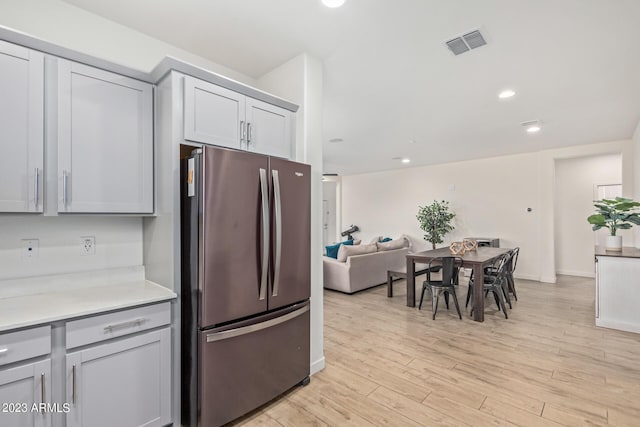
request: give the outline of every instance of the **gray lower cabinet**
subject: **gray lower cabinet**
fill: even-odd
[[[50,403],[51,387],[51,358],[6,369],[0,370],[0,418],[0,425],[16,427],[49,427],[51,423],[51,412],[41,405]]]
[[[171,366],[170,328],[163,329],[68,353],[66,359],[66,374],[67,382],[66,401],[71,403],[71,410],[67,415],[67,427],[156,426],[164,426],[170,422],[171,400],[170,378]]]
[[[104,427],[113,426],[134,427],[138,426],[155,427],[165,426],[171,422],[171,352],[170,303],[166,302],[94,316],[68,322],[65,329],[66,337],[65,379],[66,387],[65,401],[71,404],[71,410],[66,415],[66,427]]]
[[[0,334],[0,426],[25,427],[51,427],[51,416],[52,408],[45,406],[52,403],[51,394],[51,328],[47,326],[33,328],[3,333]]]

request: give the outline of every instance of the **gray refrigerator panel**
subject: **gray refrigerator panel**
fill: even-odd
[[[269,238],[268,185],[268,158],[257,154],[207,147],[203,149],[200,195],[201,199],[200,266],[201,317],[199,327],[204,328],[255,315],[267,310]]]
[[[310,295],[310,211],[311,171],[309,165],[289,161],[282,159],[270,157],[271,183],[271,277],[269,293],[269,306],[270,310],[308,299]]]
[[[201,332],[199,340],[200,350],[200,391],[199,426],[204,427],[220,426],[266,403],[307,378],[309,374],[310,351],[309,346],[310,322],[309,301],[285,309],[236,324],[232,327],[225,327]]]

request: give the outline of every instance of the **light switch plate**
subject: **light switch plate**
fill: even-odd
[[[22,259],[27,260],[33,259],[38,257],[39,253],[39,239],[32,238],[30,239],[22,239]]]

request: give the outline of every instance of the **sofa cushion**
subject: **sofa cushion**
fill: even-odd
[[[336,259],[338,254],[339,248],[344,245],[353,245],[353,240],[347,240],[347,241],[336,243],[338,244],[333,245],[329,245],[325,247],[326,252],[326,256]]]
[[[398,249],[408,246],[407,241],[404,237],[398,239],[386,241],[378,242],[376,244],[378,250],[380,251],[384,251]]]
[[[363,244],[355,246],[347,246],[343,245],[339,248],[337,256],[337,260],[341,262],[345,262],[349,256],[355,255],[359,255],[377,252],[377,248],[375,244],[361,245]]]

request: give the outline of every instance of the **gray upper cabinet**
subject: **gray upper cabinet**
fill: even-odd
[[[247,98],[246,107],[246,116],[247,128],[246,132],[247,150],[263,154],[271,155],[284,158],[291,158],[292,154],[291,121],[291,113],[286,110],[258,100]]]
[[[187,140],[238,149],[243,148],[244,137],[245,103],[245,96],[219,86],[190,77],[185,77],[184,114],[184,138]]]
[[[286,158],[292,158],[292,137],[293,113],[282,108],[249,97],[217,85],[185,75],[184,84],[184,140],[237,149],[246,150]]]
[[[152,85],[127,77],[69,61],[60,59],[58,65],[58,211],[77,213],[153,213],[153,96]]]
[[[43,212],[43,205],[44,102],[44,58],[42,53],[0,41],[0,212]]]

